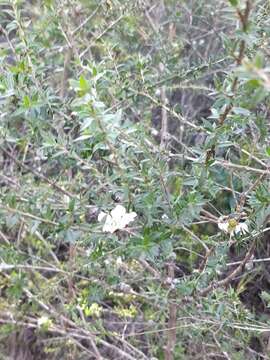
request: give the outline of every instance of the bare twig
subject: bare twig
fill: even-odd
[[[236,10],[238,16],[240,20],[242,27],[242,29],[245,33],[247,30],[249,17],[251,9],[251,0],[247,0],[246,2],[246,6],[244,12],[242,12],[238,7]],[[246,45],[246,40],[242,39],[240,43],[238,56],[236,58],[236,64],[237,66],[241,65],[244,58]],[[223,125],[228,116],[233,108],[232,97],[230,103],[226,105],[224,112],[220,115],[219,122],[220,125]],[[232,86],[232,93],[236,93],[235,92],[238,86],[238,81],[239,83],[238,77],[235,77]]]
[[[80,53],[82,54],[79,54],[79,59],[82,59],[93,45],[96,41],[100,39],[110,30],[119,22],[121,21],[121,20],[124,16],[124,14],[121,14],[117,19],[110,24],[109,23],[108,27],[97,36],[94,38],[92,40],[88,46],[87,46],[85,50]]]
[[[209,251],[209,249],[207,245],[195,234],[188,228],[184,225],[182,225],[182,227],[185,231],[186,232],[195,240],[205,249],[206,253],[210,252]]]
[[[168,120],[167,111],[165,107],[167,102],[166,93],[166,89],[165,85],[162,85],[160,90],[161,102],[163,106],[162,105],[161,112],[162,112],[161,117],[161,136],[160,145],[162,149],[166,149],[168,140]],[[161,62],[159,65],[160,72],[163,73],[164,71],[164,66]]]
[[[10,245],[10,243],[6,235],[0,230],[0,236],[7,245]]]
[[[30,218],[34,220],[36,220],[40,222],[52,225],[58,226],[59,224],[56,222],[46,219],[42,218],[32,214],[24,212],[20,210],[15,208],[11,208],[7,206],[0,203],[0,209],[4,209],[3,210],[11,213],[18,214],[24,217]]]
[[[177,113],[166,105],[163,104],[158,101],[149,94],[144,92],[138,92],[137,95],[140,95],[149,98],[155,105],[160,106],[169,113],[179,120],[179,122],[180,122],[187,125],[192,128],[197,130],[198,131],[202,131],[206,132],[206,130],[189,121],[179,114]]]
[[[8,151],[2,146],[0,144],[0,150],[7,156],[12,160],[18,165],[28,171],[32,173],[37,177],[46,182],[51,186],[57,190],[68,196],[72,198],[77,198],[76,196],[64,189],[58,185],[54,182],[50,180],[45,176],[37,171],[36,170],[20,161],[15,157]]]
[[[65,54],[64,65],[63,69],[63,73],[61,82],[60,97],[64,98],[65,96],[68,83],[68,75],[69,71],[70,63],[72,56],[72,49],[69,47],[68,47]]]
[[[167,342],[166,347],[164,352],[165,358],[165,360],[173,360],[174,358],[174,350],[176,342],[176,335],[177,313],[177,305],[173,302],[173,298],[172,300],[169,304],[169,316],[168,323]],[[175,267],[174,263],[169,263],[168,266],[168,277],[172,283],[175,277]]]
[[[139,259],[140,264],[148,271],[157,279],[161,280],[162,278],[161,274],[149,264],[146,260],[142,259]]]
[[[73,36],[87,24],[87,22],[89,22],[96,14],[102,5],[102,1],[100,1],[100,2],[92,13],[83,21],[72,31],[71,35]]]
[[[242,211],[246,201],[246,199],[249,193],[251,193],[261,182],[265,177],[265,174],[261,174],[261,176],[257,178],[255,182],[249,187],[247,191],[243,192],[240,197],[239,203],[237,205],[237,211],[240,212]]]
[[[237,268],[230,273],[226,278],[221,280],[217,282],[213,282],[208,286],[205,288],[200,290],[199,293],[200,296],[205,296],[212,291],[220,287],[227,286],[235,277],[239,275],[244,268],[246,263],[250,260],[254,252],[256,244],[256,238],[255,238],[252,243],[246,255]]]
[[[4,35],[12,52],[16,59],[17,61],[18,59],[18,55],[17,57],[16,51],[11,41],[10,42],[9,36],[6,30],[0,25],[0,33],[2,32]]]

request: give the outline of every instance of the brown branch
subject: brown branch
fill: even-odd
[[[66,94],[66,91],[68,83],[69,69],[72,56],[72,49],[69,47],[68,47],[65,55],[64,62],[63,73],[61,81],[60,96],[62,98],[64,98]]]
[[[165,360],[173,360],[174,358],[174,350],[176,342],[176,336],[177,314],[177,306],[172,300],[169,304],[169,310],[168,329],[167,342],[166,347],[164,352],[165,358]],[[169,278],[172,283],[175,277],[175,267],[174,263],[169,263],[168,266],[168,278]]]
[[[4,35],[12,52],[13,52],[13,54],[18,62],[18,60],[19,60],[15,49],[11,41],[10,42],[9,36],[6,30],[0,25],[0,33],[2,32]]]
[[[151,100],[155,105],[159,106],[165,110],[170,114],[174,116],[179,122],[188,126],[198,131],[202,131],[207,133],[207,131],[203,128],[199,126],[198,126],[190,121],[189,121],[172,109],[166,105],[165,105],[154,98],[149,94],[142,91],[140,91],[138,92],[133,90],[133,93],[137,94],[135,95],[140,95],[145,97]]]
[[[2,238],[4,242],[8,245],[10,245],[10,243],[6,235],[0,230],[0,238]]]
[[[100,39],[110,30],[120,21],[121,21],[124,16],[124,14],[121,14],[117,19],[109,24],[106,29],[101,32],[100,34],[93,38],[89,45],[86,47],[87,48],[80,53],[82,54],[79,54],[79,59],[81,60],[86,54],[94,44],[96,41]]]
[[[251,10],[251,2],[252,1],[248,0],[246,2],[246,6],[244,12],[243,12],[238,8],[237,7],[236,11],[241,23],[243,32],[246,32],[248,27],[248,21]],[[244,58],[246,46],[246,42],[243,38],[240,43],[238,56],[236,57],[236,61],[237,67],[241,65]],[[233,109],[232,96],[229,98],[231,99],[230,103],[226,105],[224,112],[220,115],[219,121],[219,125],[223,125],[228,116],[232,110]],[[232,91],[234,94],[236,90],[238,85],[239,80],[237,76],[235,78],[232,85]]]
[[[166,149],[168,141],[168,117],[166,108],[162,107],[161,110],[161,136],[160,145],[162,149]],[[165,85],[162,85],[160,90],[161,102],[162,104],[166,106],[167,99],[166,98],[166,89]],[[159,65],[159,68],[161,75],[164,71],[164,66],[161,62]]]
[[[117,352],[119,356],[125,359],[130,360],[137,360],[133,356],[117,347],[117,346],[107,341],[100,338],[98,340],[94,333],[87,329],[86,330],[79,327],[71,320],[65,316],[59,313],[54,307],[49,304],[47,304],[38,299],[38,297],[31,293],[28,289],[24,289],[24,293],[26,294],[28,298],[35,302],[44,310],[54,318],[55,322],[60,322],[62,326],[62,330],[66,332],[72,339],[73,335],[71,331],[65,330],[69,327],[72,329],[77,330],[76,334],[80,337],[86,336],[92,343],[98,343],[107,348]],[[95,353],[95,358],[100,360],[99,353]]]
[[[230,168],[238,170],[245,170],[245,171],[263,175],[269,175],[270,173],[270,171],[269,170],[265,170],[259,169],[244,165],[237,164],[230,162],[226,160],[216,160],[214,164],[222,166],[226,168]]]
[[[7,206],[0,203],[0,209],[4,209],[3,210],[11,213],[18,214],[24,217],[33,219],[38,221],[44,223],[56,226],[59,226],[59,223],[46,219],[39,217],[29,213],[27,213],[15,208],[11,208]]]
[[[236,9],[237,13],[238,16],[241,22],[244,33],[245,32],[247,31],[248,23],[249,16],[251,11],[251,0],[247,0],[246,2],[246,6],[244,12],[241,12],[239,8]]]
[[[143,259],[140,259],[138,260],[143,267],[144,268],[152,274],[155,278],[155,279],[162,280],[162,277],[160,273],[150,265],[147,261]]]
[[[76,195],[74,195],[61,187],[54,182],[50,180],[45,176],[32,168],[29,166],[20,161],[15,157],[8,151],[2,146],[0,146],[0,150],[13,161],[18,165],[26,170],[30,172],[40,179],[48,183],[50,186],[64,194],[72,198],[76,198]]]
[[[260,183],[265,177],[265,174],[263,174],[259,177],[258,177],[256,181],[249,187],[247,191],[243,192],[240,197],[239,203],[237,205],[237,212],[241,212],[242,211],[246,201],[246,199],[249,193],[253,191]]]
[[[245,265],[251,258],[254,252],[256,243],[256,238],[255,238],[252,243],[246,255],[238,267],[229,274],[226,278],[221,280],[217,282],[213,282],[208,286],[205,288],[200,290],[199,293],[200,296],[205,296],[209,293],[215,289],[225,286],[229,285],[229,284],[234,278],[240,274],[243,269]]]

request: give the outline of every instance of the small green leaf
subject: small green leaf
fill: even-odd
[[[229,2],[232,6],[236,7],[238,4],[238,0],[229,0]]]
[[[269,145],[266,149],[266,153],[269,157],[270,155],[270,147]]]
[[[266,304],[267,308],[269,308],[270,306],[270,294],[266,291],[262,291],[261,293],[261,297],[264,301]]]
[[[247,109],[239,107],[234,107],[233,110],[234,114],[239,115],[248,116],[250,115],[250,111]]]
[[[264,57],[262,53],[257,53],[254,59],[254,65],[257,67],[255,68],[262,69],[264,66]]]
[[[24,108],[30,108],[31,106],[31,102],[30,98],[26,95],[27,96],[24,96],[23,100],[23,104]]]
[[[81,75],[79,79],[80,90],[84,92],[87,92],[90,88],[88,81]]]
[[[70,229],[68,229],[66,233],[66,239],[69,243],[74,244],[75,244],[76,241],[80,238],[81,234],[81,232],[79,231],[74,230]]]

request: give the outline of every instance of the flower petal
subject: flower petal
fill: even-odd
[[[219,229],[227,233],[229,232],[229,224],[228,222],[220,221],[219,220],[218,225]]]
[[[118,205],[111,211],[111,215],[113,219],[118,219],[122,217],[126,214],[126,210],[122,205]]]
[[[137,216],[138,215],[134,212],[130,212],[132,213],[127,213],[124,218],[125,218],[126,225],[127,225],[131,222],[134,221],[134,220]]]
[[[130,212],[132,213],[127,213],[122,217],[117,220],[118,225],[119,229],[124,229],[130,222],[134,221],[134,220],[137,215],[135,212]]]
[[[117,230],[117,226],[111,215],[107,215],[105,223],[103,227],[103,232],[106,232],[113,233]]]
[[[101,222],[107,215],[105,212],[101,211],[98,216],[98,222]]]
[[[105,218],[106,218],[105,222],[103,226],[103,232],[108,232],[113,233],[117,230],[122,230],[131,222],[135,219],[137,215],[135,212],[127,213],[125,208],[121,205],[117,205],[113,210],[111,210],[110,214],[107,214],[103,212],[99,213],[98,220],[101,221]]]
[[[242,233],[240,234],[245,234],[249,232],[248,227],[248,225],[244,222],[245,223],[240,223],[236,226],[235,231],[234,229],[235,234]]]

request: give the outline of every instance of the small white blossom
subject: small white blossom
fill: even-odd
[[[156,129],[152,128],[151,131],[152,136],[157,136],[159,133]]]
[[[244,223],[239,223],[236,227],[234,231],[236,233],[234,234],[240,233],[244,235],[245,234],[249,232],[248,228],[247,223],[243,222]]]
[[[163,219],[161,220],[167,220],[170,218],[164,213],[161,218]]]
[[[229,225],[228,221],[222,221],[222,219],[219,219],[218,224],[219,229],[223,231],[224,232],[229,233]]]
[[[125,208],[121,205],[117,205],[109,214],[102,212],[99,214],[98,219],[99,222],[103,221],[105,218],[105,222],[103,226],[103,232],[106,232],[113,233],[118,230],[122,230],[131,222],[135,219],[137,215],[135,212],[127,213]]]
[[[227,217],[221,216],[218,221],[218,226],[220,230],[226,233],[233,235],[241,234],[242,235],[249,233],[248,225],[247,222],[238,222],[234,219],[230,219]]]
[[[64,193],[63,200],[64,204],[69,205],[71,199],[70,196],[69,196],[65,194]]]
[[[37,323],[38,327],[41,327],[47,324],[49,324],[50,321],[48,317],[44,315],[42,316],[39,318],[38,317]]]
[[[111,265],[112,261],[112,259],[110,258],[108,258],[104,260],[105,265],[107,266]]]
[[[98,216],[98,221],[101,222],[107,215],[105,212],[101,211]]]
[[[253,265],[254,255],[252,255],[249,261],[245,264],[245,268],[247,271],[251,271],[253,267]]]
[[[122,258],[120,257],[121,256],[117,257],[116,261],[116,265],[117,267],[121,267],[123,264]]]

